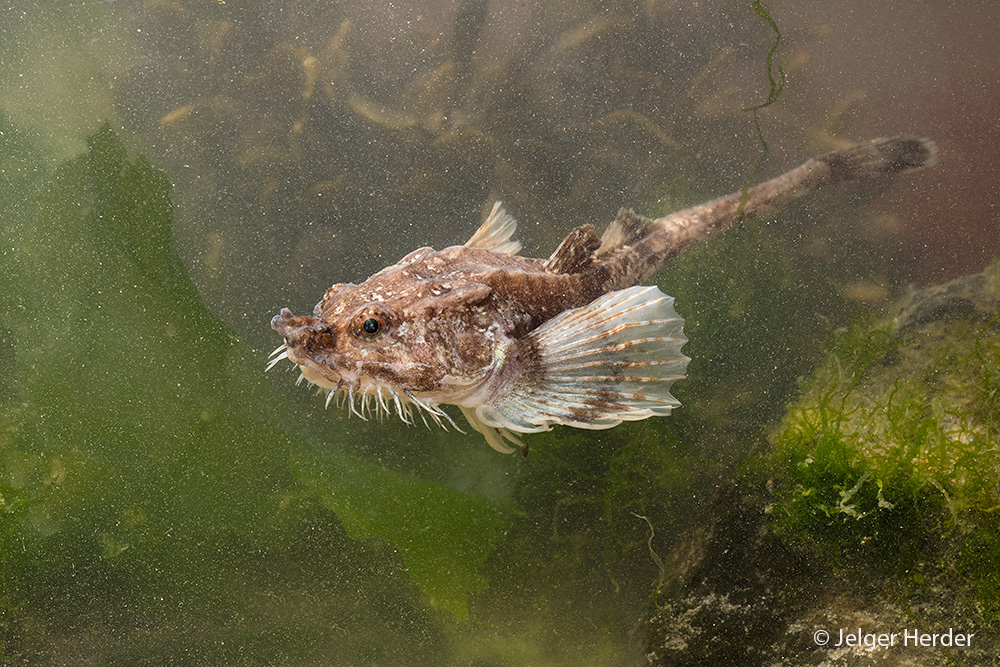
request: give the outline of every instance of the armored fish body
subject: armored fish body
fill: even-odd
[[[419,248],[360,284],[336,283],[323,296],[310,316],[297,316],[283,308],[270,324],[284,339],[267,368],[286,358],[299,367],[303,378],[328,392],[327,400],[345,401],[350,411],[364,419],[375,413],[394,413],[409,423],[417,416],[459,428],[442,406],[455,405],[495,450],[507,453],[524,446],[517,434],[549,430],[554,424],[601,430],[628,421],[667,415],[679,405],[669,388],[685,374],[683,319],[674,311],[673,300],[654,286],[640,286],[664,263],[693,245],[752,217],[764,214],[812,191],[835,183],[870,180],[926,167],[936,163],[937,147],[930,139],[904,136],[873,140],[811,159],[797,168],[746,190],[656,219],[647,219],[624,209],[599,238],[590,224],[574,228],[547,260],[519,256],[520,245],[513,238],[517,223],[498,204],[467,243],[439,250]]]

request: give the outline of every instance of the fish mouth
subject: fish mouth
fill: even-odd
[[[403,374],[424,375],[431,369],[423,364],[398,365],[369,361],[354,363],[354,370],[346,370],[350,366],[342,356],[332,350],[335,340],[335,334],[330,324],[309,316],[295,316],[285,307],[271,322],[272,328],[284,337],[285,341],[270,354],[265,373],[286,358],[301,370],[296,385],[305,380],[317,387],[317,392],[326,393],[325,407],[329,408],[330,402],[347,407],[348,413],[367,421],[373,416],[380,418],[394,414],[407,424],[413,425],[417,413],[428,427],[427,415],[439,426],[447,428],[446,423],[462,432],[449,415],[430,397],[388,382],[383,378]]]

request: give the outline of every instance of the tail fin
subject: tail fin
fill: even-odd
[[[898,136],[872,140],[821,156],[814,159],[828,165],[831,172],[831,182],[873,179],[888,175],[913,171],[933,166],[937,163],[938,149],[935,143],[930,139],[911,136]]]

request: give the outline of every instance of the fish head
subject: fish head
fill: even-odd
[[[357,395],[395,396],[432,405],[458,402],[489,376],[497,344],[504,338],[491,299],[491,287],[471,281],[417,276],[411,272],[383,270],[361,285],[337,284],[327,291],[310,316],[295,316],[286,308],[273,318],[270,326],[285,338],[284,355],[299,367],[305,379],[325,389]]]
[[[426,390],[437,386],[440,379],[431,366],[419,360],[418,356],[408,353],[398,344],[400,320],[396,312],[379,304],[356,309],[349,317],[331,321],[313,316],[295,316],[286,307],[270,321],[272,328],[284,337],[286,357],[299,367],[305,379],[324,389],[351,391],[362,394],[381,386],[401,391]]]

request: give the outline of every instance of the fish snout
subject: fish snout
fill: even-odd
[[[307,326],[311,326],[313,318],[309,317],[295,317],[288,308],[282,308],[279,314],[273,317],[271,321],[271,328],[286,338],[295,331]]]
[[[320,319],[310,316],[294,316],[288,308],[282,308],[279,314],[273,317],[271,321],[271,327],[285,338],[287,346],[292,349],[300,349],[306,347],[315,347],[317,343],[328,348],[332,348],[335,337],[332,325]]]

